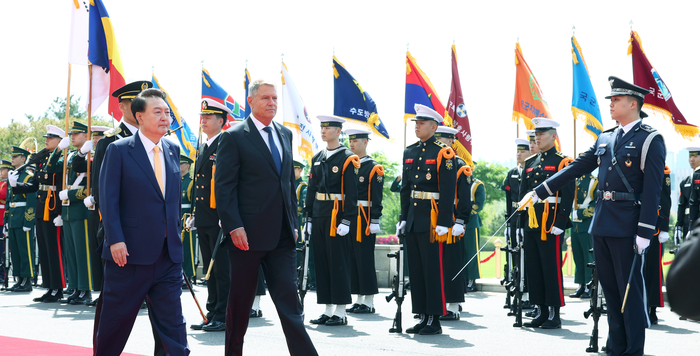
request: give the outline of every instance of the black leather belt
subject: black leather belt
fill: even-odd
[[[641,199],[641,193],[631,193],[611,191],[607,191],[597,190],[596,195],[597,199],[607,200],[612,201],[635,201]]]

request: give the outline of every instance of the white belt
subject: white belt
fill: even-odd
[[[416,199],[429,200],[432,198],[439,200],[440,197],[440,193],[436,192],[430,192],[416,191],[412,190],[411,193],[411,198]]]
[[[359,200],[357,202],[357,206],[370,207],[372,206],[369,201]]]
[[[10,208],[20,207],[24,207],[26,206],[26,202],[13,202],[11,203],[10,204]]]
[[[50,185],[46,185],[40,184],[39,186],[39,190],[42,191],[54,191],[56,190],[56,186]]]
[[[546,201],[550,203],[559,203],[561,202],[561,198],[559,197],[551,197],[551,196],[547,198],[542,200],[539,200],[538,203],[543,203]]]
[[[334,194],[318,193],[317,191],[316,196],[316,200],[323,201],[334,201],[336,198],[340,201],[344,200],[343,199],[343,195],[341,194]]]
[[[187,208],[191,208],[191,204],[182,204],[181,207],[183,209]]]

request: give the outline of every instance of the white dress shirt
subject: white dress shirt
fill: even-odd
[[[216,139],[217,140],[221,133],[222,132],[219,132],[211,138],[208,139],[206,143],[208,148],[209,147],[213,144],[213,143]]]
[[[266,126],[255,118],[251,112],[250,117],[258,130],[269,150],[270,148],[270,144],[268,141],[268,133],[262,129],[266,127]],[[272,130],[271,131],[274,142],[279,152],[280,161],[283,162],[283,155],[282,146],[279,139],[275,126],[271,122],[269,126]]]
[[[163,147],[160,139],[157,144],[154,143],[148,138],[144,135],[138,130],[138,135],[144,147],[149,160],[151,165],[154,169],[154,173],[155,175],[154,156],[154,147],[157,145],[159,148],[159,152],[163,182],[163,191],[166,191],[166,178],[165,157],[163,151]]]
[[[122,120],[122,122],[127,128],[131,133],[132,135],[136,133],[139,129],[139,128],[130,124],[125,121],[127,120]]]

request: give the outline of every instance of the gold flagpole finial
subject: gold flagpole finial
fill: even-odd
[[[629,24],[630,26],[630,31],[633,31],[633,20],[630,20]]]
[[[576,30],[575,26],[576,25],[572,26],[572,36],[575,36],[575,30]]]

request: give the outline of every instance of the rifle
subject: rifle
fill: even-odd
[[[11,264],[10,260],[9,249],[9,236],[3,235],[5,247],[5,250],[3,256],[4,262],[3,260],[5,278],[4,279],[4,285],[2,289],[3,290],[8,290],[8,284],[10,276],[9,272]]]
[[[506,302],[503,309],[512,309],[511,302],[511,295],[509,292],[509,286],[512,280],[510,270],[511,272],[512,257],[512,253],[507,253],[510,251],[506,247],[506,263],[504,266],[504,278],[499,283],[506,288]],[[507,238],[506,245],[508,247],[512,247],[513,238],[512,237],[513,233],[512,230]]]
[[[35,231],[36,233],[36,228],[34,227],[28,232],[33,236],[35,244],[34,259],[34,270],[33,285],[34,287],[38,286],[39,258],[39,251],[38,240],[37,242]],[[43,272],[42,270],[42,274],[43,276]],[[27,247],[30,248],[30,246]]]
[[[397,274],[393,276],[392,285],[392,291],[390,295],[385,297],[387,302],[391,302],[392,298],[396,300],[397,310],[392,326],[389,330],[390,333],[402,333],[402,314],[401,310],[403,301],[406,294],[404,278],[404,246],[400,242],[399,249],[396,253],[387,254],[387,257],[396,259]],[[400,233],[399,236],[400,241],[405,241],[405,233]]]
[[[582,314],[587,319],[592,315],[594,323],[591,338],[590,336],[589,346],[586,350],[586,352],[593,353],[598,353],[598,322],[603,310],[602,305],[602,291],[598,277],[595,261],[587,264],[587,267],[592,269],[592,280],[586,285],[591,292],[590,308]],[[592,248],[589,252],[592,252]]]
[[[304,306],[304,299],[308,289],[308,276],[309,254],[309,234],[306,230],[306,224],[304,224],[304,228],[302,241],[303,245],[302,247],[296,249],[297,253],[301,253],[303,262],[302,266],[297,267],[298,277],[297,281],[300,300],[302,307]],[[307,214],[304,215],[304,222],[307,218]]]
[[[515,322],[512,327],[521,327],[522,325],[523,296],[524,284],[524,253],[523,244],[524,236],[520,236],[519,240],[514,247],[509,246],[507,252],[511,254],[513,258],[513,265],[511,271],[511,281],[508,286],[509,291],[507,292],[513,297],[511,310],[508,314],[508,316],[515,316]],[[516,228],[516,236],[517,234],[520,228]]]

